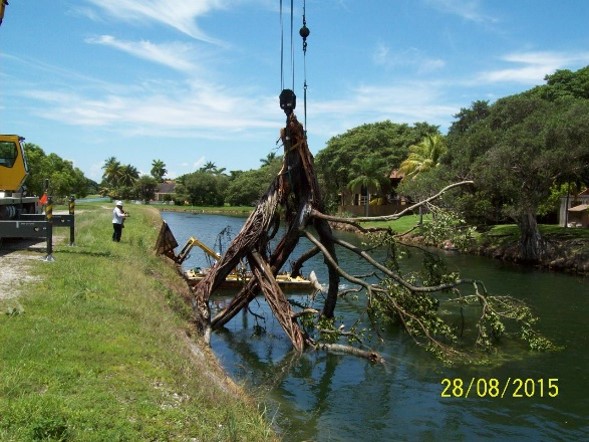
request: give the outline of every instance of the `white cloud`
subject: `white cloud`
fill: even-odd
[[[103,36],[85,39],[87,43],[105,45],[143,59],[164,65],[176,70],[185,71],[193,71],[197,67],[195,63],[193,54],[196,52],[194,46],[190,44],[176,42],[172,43],[158,44],[143,40],[138,42],[117,40],[115,37],[108,35],[101,35]]]
[[[198,158],[192,165],[193,170],[197,170],[205,164],[206,160],[207,159],[203,156],[202,156]]]
[[[311,129],[315,134],[327,137],[332,136],[355,126],[369,122],[380,121],[388,119],[397,123],[405,123],[412,124],[416,122],[426,121],[432,124],[447,126],[451,117],[460,107],[459,105],[445,104],[441,93],[440,84],[429,82],[407,82],[393,86],[385,85],[365,85],[355,88],[347,93],[345,100],[337,100],[318,102],[313,105],[311,120]]]
[[[495,22],[496,20],[483,12],[480,0],[425,0],[426,4],[445,13],[456,15],[466,20],[479,23],[490,22]]]
[[[35,89],[23,91],[23,95],[33,100],[35,107],[34,112],[46,119],[77,126],[99,126],[118,131],[127,135],[195,136],[211,139],[227,139],[232,134],[239,133],[246,137],[249,131],[273,127],[276,125],[275,97],[259,97],[255,91],[240,90],[236,91],[199,81],[181,83],[167,82],[151,82],[142,86],[135,86],[125,93],[121,91],[122,87],[99,88],[95,90],[76,89],[75,91],[55,90],[50,91]],[[117,94],[110,91],[117,90]]]
[[[128,22],[157,22],[175,29],[195,39],[214,44],[222,44],[222,42],[208,35],[196,24],[196,19],[214,10],[226,8],[226,0],[195,0],[189,1],[181,0],[85,0],[103,10],[116,19]]]
[[[519,53],[512,53],[503,57],[502,60],[508,63],[520,65],[521,66],[511,68],[499,69],[482,73],[478,75],[477,82],[495,83],[504,82],[511,82],[532,85],[538,84],[542,82],[545,76],[551,74],[555,71],[576,64],[584,65],[589,62],[589,52],[584,52],[572,54],[549,52],[523,52]]]

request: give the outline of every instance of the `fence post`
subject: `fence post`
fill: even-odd
[[[44,260],[45,261],[50,262],[54,261],[52,253],[53,249],[52,248],[52,242],[53,220],[53,204],[52,197],[48,196],[47,204],[45,208],[45,216],[47,223],[47,255]]]
[[[69,200],[69,215],[71,215],[70,234],[70,246],[74,246],[75,238],[75,197],[72,195]]]

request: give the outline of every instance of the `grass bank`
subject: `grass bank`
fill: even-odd
[[[69,441],[179,441],[276,440],[258,405],[227,379],[208,349],[190,337],[189,310],[178,296],[186,287],[175,271],[152,253],[160,221],[159,212],[148,206],[131,207],[132,216],[126,223],[121,244],[111,242],[111,209],[95,203],[77,206],[76,246],[57,245],[54,250],[55,262],[45,263],[40,252],[17,252],[39,254],[30,271],[38,280],[24,283],[18,298],[0,300],[0,441],[60,440]]]
[[[162,211],[193,213],[205,213],[214,214],[231,215],[248,216],[255,208],[251,206],[187,206],[165,205],[157,205],[157,208]]]
[[[554,225],[540,224],[539,229],[545,245],[545,251],[537,265],[541,267],[553,270],[581,274],[589,274],[589,228],[567,228]],[[466,252],[514,262],[520,262],[519,249],[520,230],[516,224],[508,224],[504,225],[497,225],[484,232],[476,232],[473,238],[473,243]],[[408,215],[394,221],[363,223],[365,227],[389,227],[399,233],[406,232],[418,224],[418,215]],[[410,233],[418,238],[421,232],[417,229]],[[425,225],[431,221],[431,217],[427,214],[424,218]]]

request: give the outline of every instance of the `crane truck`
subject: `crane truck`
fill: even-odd
[[[24,150],[22,143],[24,139],[17,135],[0,135],[0,220],[11,220],[19,218],[21,214],[32,214],[39,213],[39,209],[38,198],[33,196],[26,196],[24,182],[28,174],[28,166]]]
[[[23,138],[17,135],[6,135],[0,134],[0,239],[5,238],[45,238],[47,250],[46,260],[53,261],[52,251],[53,233],[53,227],[70,227],[70,245],[74,244],[74,199],[70,198],[69,214],[53,215],[51,196],[46,201],[45,213],[42,213],[42,204],[37,196],[27,196],[24,184],[25,180],[28,175],[28,167],[24,149],[22,144]]]
[[[23,145],[24,138],[18,135],[0,134],[0,241],[4,238],[46,238],[47,248],[47,255],[45,259],[49,261],[53,260],[52,253],[52,236],[54,227],[70,227],[70,245],[74,244],[74,203],[72,198],[70,202],[68,215],[53,215],[52,210],[51,197],[47,202],[45,213],[41,213],[42,205],[37,196],[30,196],[26,194],[25,181],[29,172]],[[0,25],[4,17],[5,6],[9,3],[5,0],[0,0]]]

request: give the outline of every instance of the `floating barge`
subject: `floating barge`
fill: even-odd
[[[164,220],[156,243],[156,254],[164,255],[171,259],[178,265],[178,269],[190,287],[195,287],[207,274],[210,269],[197,267],[185,271],[181,269],[181,264],[187,259],[192,248],[196,246],[200,248],[215,261],[221,259],[221,256],[201,241],[194,237],[190,237],[187,242],[177,255],[174,251],[178,244],[167,223]],[[321,290],[321,286],[318,281],[314,272],[312,270],[308,278],[300,277],[293,277],[287,272],[281,273],[276,275],[276,280],[283,292],[291,292],[304,291],[308,292]],[[219,289],[226,290],[238,290],[248,283],[252,276],[251,272],[236,269],[227,276]]]
[[[313,271],[312,271],[309,278],[297,277],[293,277],[288,273],[283,273],[276,275],[276,280],[278,284],[284,292],[288,292],[322,290]],[[241,289],[244,285],[248,283],[251,278],[251,273],[235,272],[231,272],[225,279],[220,288],[226,290],[236,290]],[[183,272],[183,276],[190,286],[194,286],[206,276],[208,269],[195,268]]]

